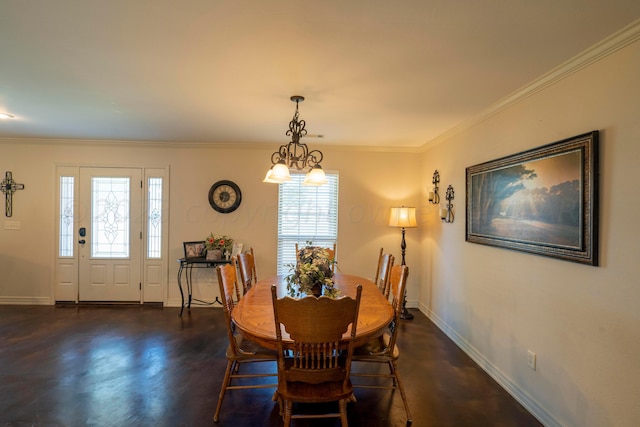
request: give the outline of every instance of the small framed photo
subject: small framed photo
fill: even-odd
[[[237,242],[233,244],[233,246],[231,256],[232,257],[234,257],[241,253],[243,248],[243,243],[237,243]]]
[[[200,258],[204,257],[205,245],[205,241],[194,241],[192,242],[183,242],[184,250],[184,258],[187,259]]]

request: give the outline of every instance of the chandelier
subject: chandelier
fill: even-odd
[[[287,144],[280,146],[279,150],[273,153],[271,157],[272,165],[268,171],[263,182],[276,183],[283,183],[291,180],[290,169],[301,170],[308,168],[308,170],[303,185],[319,186],[327,183],[325,174],[320,164],[323,158],[322,152],[318,150],[310,150],[306,144],[300,142],[301,137],[305,136],[307,132],[305,128],[306,122],[299,119],[299,112],[298,107],[300,102],[304,101],[304,97],[296,95],[290,98],[296,105],[295,113],[289,124],[289,128],[284,135],[291,136],[291,141]]]

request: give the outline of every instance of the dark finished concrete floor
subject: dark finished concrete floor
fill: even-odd
[[[178,318],[179,309],[142,306],[70,306],[0,306],[0,426],[211,426],[225,364],[226,337],[222,310],[218,308],[195,308]],[[399,339],[401,354],[399,365],[413,415],[413,426],[540,426],[539,422],[485,373],[420,312],[412,310],[415,319],[402,321]],[[219,426],[280,426],[281,422],[276,404],[270,400],[274,389],[229,390],[223,405]],[[350,426],[383,427],[405,425],[405,413],[399,393],[386,390],[356,389],[357,402],[348,404]],[[293,426],[339,426],[339,420],[296,420]],[[354,364],[354,370],[363,369]]]

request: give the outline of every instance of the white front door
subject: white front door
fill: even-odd
[[[77,233],[79,243],[79,301],[141,301],[141,266],[143,209],[141,169],[131,168],[80,168],[79,223]]]

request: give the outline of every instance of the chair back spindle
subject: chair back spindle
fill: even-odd
[[[254,252],[252,247],[250,250],[244,253],[237,254],[237,261],[240,280],[243,290],[244,295],[257,281],[257,275],[255,263],[255,257]]]
[[[390,290],[389,285],[389,281],[391,269],[394,264],[394,256],[388,253],[383,254],[383,248],[381,248],[378,260],[378,264],[376,272],[376,276],[374,281],[383,295],[388,299]]]

